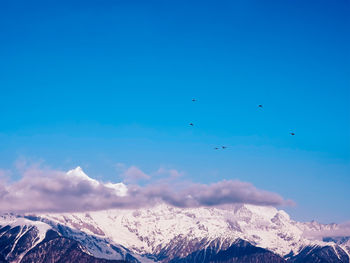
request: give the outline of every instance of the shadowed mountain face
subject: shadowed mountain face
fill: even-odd
[[[89,262],[172,263],[205,263],[216,262],[273,263],[277,262],[298,263],[302,262],[311,263],[349,263],[350,239],[346,237],[330,238],[319,241],[314,237],[322,237],[324,233],[341,233],[341,226],[336,224],[321,224],[317,222],[299,222],[292,220],[286,212],[271,206],[261,206],[245,204],[239,204],[216,207],[194,207],[182,208],[171,206],[165,203],[160,203],[154,206],[131,209],[111,209],[94,211],[67,213],[27,214],[23,215],[8,214],[0,215],[0,261],[13,263],[30,262]],[[96,182],[79,169],[75,170],[76,176],[90,182]]]
[[[280,263],[350,263],[347,251],[349,240],[345,238],[333,239],[326,242],[305,240],[302,236],[302,229],[318,228],[322,229],[337,227],[312,223],[311,227],[306,223],[301,223],[290,220],[288,216],[282,212],[270,208],[240,207],[231,214],[225,210],[211,209],[197,209],[177,210],[173,208],[161,207],[155,209],[135,212],[121,211],[103,211],[80,214],[57,214],[38,216],[0,215],[0,262],[11,263],[49,263],[63,262],[102,263],[107,262],[152,263],[156,262],[165,263]]]
[[[85,252],[86,248],[76,240],[61,236],[61,234],[51,229],[47,230],[44,238],[39,242],[39,230],[34,226],[12,227],[8,225],[0,228],[0,263],[18,262],[23,263],[44,263],[49,262],[56,263],[93,263],[152,262],[150,259],[138,261],[130,255],[123,260],[109,260],[95,257]],[[248,242],[243,240],[238,240],[231,244],[227,243],[213,242],[204,249],[198,249],[203,244],[197,243],[192,243],[192,247],[187,247],[187,252],[192,251],[184,257],[173,255],[181,255],[182,243],[178,244],[178,251],[164,249],[157,255],[153,255],[154,262],[171,263],[278,263],[349,263],[349,258],[345,252],[338,246],[315,247],[305,247],[298,255],[286,260],[270,251],[259,247],[254,246]],[[114,250],[121,250],[111,244]]]
[[[349,257],[340,247],[336,246],[332,247],[328,246],[324,247],[306,247],[297,255],[287,260],[267,250],[253,245],[243,240],[237,240],[235,243],[226,248],[218,248],[214,246],[210,246],[205,249],[196,251],[183,258],[174,258],[169,261],[166,259],[161,262],[178,263],[194,263],[198,262],[205,263],[280,263],[349,263]]]
[[[21,263],[30,263],[34,262],[38,263],[53,262],[64,262],[71,263],[69,262],[94,263],[121,263],[126,261],[113,260],[99,259],[85,253],[81,245],[76,241],[61,237],[53,230],[49,230],[46,235],[45,239],[35,247],[32,249],[22,258]]]
[[[11,262],[18,259],[19,255],[30,249],[34,244],[38,238],[38,233],[39,233],[38,229],[32,226],[25,226],[22,228],[18,226],[11,228],[9,225],[4,227],[0,228],[0,259],[3,258],[2,260],[6,262]],[[6,261],[5,260],[6,257]]]
[[[345,263],[349,262],[349,257],[345,252],[344,250],[337,246],[331,247],[332,246],[320,247],[315,246],[317,247],[307,247],[302,250],[296,257],[291,258],[288,262],[295,263]]]
[[[256,263],[263,262],[278,263],[287,262],[282,258],[267,250],[262,248],[256,247],[247,242],[242,240],[239,240],[233,244],[226,249],[221,250],[214,247],[209,247],[206,249],[194,252],[184,258],[176,258],[170,261],[170,263],[191,263],[196,262],[209,263],[213,262],[232,263]]]
[[[42,263],[51,262],[74,263],[78,262],[85,263],[112,263],[135,262],[132,258],[131,261],[119,260],[111,260],[96,258],[86,253],[82,245],[78,242],[61,236],[56,232],[52,230],[47,231],[44,239],[38,243],[39,239],[39,230],[34,226],[20,226],[12,227],[8,225],[0,228],[0,263],[18,262],[25,263]]]

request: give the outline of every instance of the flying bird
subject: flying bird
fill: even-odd
[[[194,126],[194,124],[193,123],[189,123],[190,126]]]
[[[220,148],[216,147],[213,149],[217,150]]]
[[[194,98],[193,97],[192,102],[195,102],[197,100]]]
[[[228,147],[226,146],[222,146],[222,149],[226,149]]]
[[[263,108],[263,105],[259,104],[258,106],[259,108]]]
[[[293,132],[291,132],[290,135],[294,136],[296,134]]]

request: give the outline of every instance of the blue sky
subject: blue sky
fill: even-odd
[[[295,201],[298,206],[285,209],[296,219],[329,222],[350,220],[349,198],[350,178],[350,56],[349,52],[350,36],[349,1],[217,1],[59,1],[29,1],[5,0],[0,2],[0,169],[13,169],[16,160],[25,158],[34,162],[40,160],[57,169],[68,170],[80,164],[91,177],[116,181],[120,180],[115,167],[116,163],[135,165],[149,174],[161,167],[172,168],[184,172],[185,177],[197,182],[210,183],[226,179],[236,179],[253,183],[256,187],[279,193],[284,197]],[[216,145],[228,145],[225,151],[212,150]],[[263,104],[263,109],[258,109],[257,104]]]

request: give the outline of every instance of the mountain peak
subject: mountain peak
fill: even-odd
[[[96,180],[88,176],[79,165],[75,168],[70,170],[65,174],[68,176],[70,176],[74,178],[82,180],[87,181],[93,185],[96,186],[100,185],[98,184],[100,183]]]
[[[88,177],[80,166],[75,167],[77,168],[72,169],[67,172],[67,175],[79,176],[84,177]]]
[[[315,231],[321,233],[334,226],[312,223],[302,223],[291,220],[286,212],[267,206],[258,206],[242,204],[219,207],[180,208],[161,203],[153,207],[147,207],[135,209],[112,209],[97,211],[70,213],[61,214],[57,213],[25,216],[25,219],[15,216],[0,216],[0,225],[9,225],[13,228],[19,225],[27,225],[34,224],[41,234],[46,231],[45,224],[39,225],[38,220],[44,222],[67,238],[76,240],[84,246],[87,253],[97,257],[109,259],[126,258],[119,256],[128,254],[140,257],[140,261],[131,262],[152,262],[142,256],[153,255],[151,259],[159,259],[162,263],[175,262],[199,262],[197,261],[181,261],[182,259],[194,257],[202,253],[216,253],[222,255],[228,251],[236,251],[255,246],[260,252],[266,249],[279,257],[279,261],[264,260],[260,262],[314,262],[306,260],[310,253],[339,260],[334,262],[349,262],[347,261],[338,261],[349,256],[348,240],[324,240],[325,242],[306,237],[305,231]],[[103,183],[100,184],[121,191],[128,188],[123,184]],[[294,261],[299,258],[305,261]],[[77,176],[72,171],[70,175]],[[32,224],[27,219],[33,220]]]

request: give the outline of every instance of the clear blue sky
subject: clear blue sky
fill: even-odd
[[[0,8],[0,169],[12,169],[17,158],[41,159],[54,168],[68,170],[80,164],[90,176],[104,180],[119,181],[115,168],[116,163],[135,165],[146,172],[156,171],[160,166],[181,170],[193,181],[207,183],[228,179],[237,179],[253,183],[256,187],[276,192],[295,201],[298,206],[286,209],[294,218],[300,220],[316,219],[322,222],[337,222],[350,220],[349,194],[350,186],[350,2],[345,0],[333,1],[278,0],[256,1],[247,0],[233,1],[133,1],[127,0],[35,1],[1,0]],[[213,151],[215,145],[228,145],[226,151]],[[264,109],[258,109],[257,104],[263,104]],[[191,103],[194,96],[198,102]],[[288,135],[292,130],[296,136]]]

